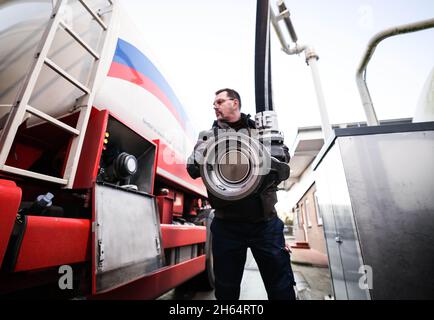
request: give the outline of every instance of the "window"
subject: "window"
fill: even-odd
[[[301,210],[298,206],[296,209],[297,224],[299,228],[302,228],[303,226],[303,220],[301,216]]]
[[[309,207],[309,200],[306,198],[304,201],[304,205],[305,213],[306,217],[307,227],[311,228],[312,226],[310,218]]]
[[[293,220],[293,224],[294,228],[296,226],[298,226],[298,210],[295,206],[294,208],[292,208]]]
[[[316,214],[318,226],[322,226],[323,224],[323,222],[319,206],[318,201],[317,194],[315,191],[314,195],[314,199]]]

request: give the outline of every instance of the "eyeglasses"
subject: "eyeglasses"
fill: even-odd
[[[233,98],[230,98],[226,99],[222,99],[216,100],[214,103],[213,101],[213,106],[219,106],[228,100],[236,100]]]

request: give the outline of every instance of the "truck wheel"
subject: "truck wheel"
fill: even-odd
[[[209,291],[214,289],[214,285],[215,281],[213,265],[212,244],[212,234],[210,229],[211,223],[214,217],[214,209],[208,209],[201,212],[205,215],[204,220],[204,224],[206,227],[206,241],[205,245],[206,265],[206,269],[201,273],[196,276],[185,283],[186,286],[195,290],[204,291]],[[207,210],[207,213],[203,212]]]
[[[214,289],[215,285],[215,279],[213,265],[212,242],[212,234],[210,229],[211,223],[214,217],[214,210],[210,209],[208,215],[205,220],[206,222],[206,226],[207,234],[205,246],[206,262],[206,268],[204,272],[200,276],[204,277],[202,280],[204,285],[204,289],[209,290]]]

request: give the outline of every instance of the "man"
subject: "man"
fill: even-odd
[[[274,206],[277,201],[276,191],[277,183],[266,183],[257,192],[243,199],[235,201],[225,201],[215,197],[212,193],[208,192],[210,204],[215,210],[215,217],[211,223],[215,284],[215,295],[218,300],[239,300],[240,288],[246,258],[247,248],[250,247],[259,268],[269,299],[295,299],[294,287],[294,279],[290,263],[290,256],[285,244],[283,232],[283,222],[278,218]],[[213,129],[233,129],[237,131],[241,129],[255,129],[255,122],[240,111],[241,107],[241,98],[235,90],[227,89],[218,90],[213,104],[217,120],[213,124]],[[192,178],[200,177],[200,165],[206,143],[200,139],[188,161],[187,170]],[[286,145],[285,153],[289,152]]]

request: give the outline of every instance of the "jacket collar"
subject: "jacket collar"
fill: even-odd
[[[243,113],[241,113],[241,120],[243,121],[246,128],[255,128],[255,122],[249,118],[251,118],[251,115],[249,114],[247,115]],[[222,129],[229,129],[230,127],[228,123],[223,121],[217,120],[216,119],[213,123],[212,127],[214,128],[216,127]]]

